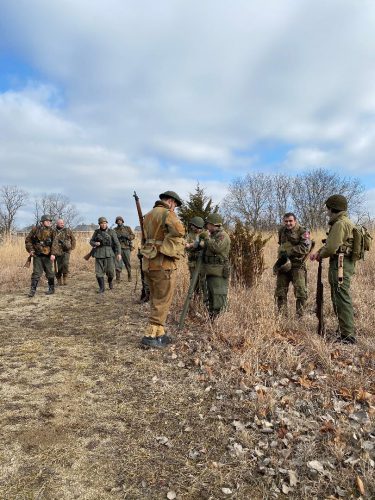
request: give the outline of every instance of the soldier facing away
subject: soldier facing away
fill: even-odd
[[[319,261],[320,259],[329,258],[329,269],[328,274],[331,291],[331,298],[334,311],[338,319],[339,326],[338,331],[340,340],[344,343],[352,344],[356,342],[356,338],[354,324],[354,317],[352,301],[350,290],[351,279],[355,271],[355,267],[356,261],[352,259],[354,223],[349,218],[347,212],[348,205],[347,200],[343,195],[337,194],[329,197],[325,202],[329,219],[329,224],[330,228],[324,246],[315,253],[310,256],[310,260],[315,261]],[[343,260],[343,278],[340,283],[338,272],[340,255]]]
[[[116,281],[121,281],[121,271],[124,264],[127,271],[128,277],[128,281],[131,282],[132,281],[131,268],[131,259],[132,241],[134,240],[135,236],[130,226],[124,226],[124,220],[122,216],[117,216],[115,221],[117,225],[114,229],[120,242],[121,248],[122,261],[116,261]]]
[[[188,259],[188,266],[191,280],[197,262],[199,246],[199,236],[202,232],[204,227],[204,220],[198,216],[194,216],[189,222],[189,231],[186,237],[185,249],[187,253]],[[202,281],[202,274],[197,281],[194,294],[198,294],[200,291],[203,291]]]
[[[70,255],[71,251],[75,249],[76,245],[76,240],[72,230],[65,227],[65,223],[63,219],[57,219],[56,224],[55,235],[57,244],[56,247],[56,266],[57,270],[56,275],[58,285],[67,285],[67,279],[69,272],[69,267]]]
[[[218,214],[210,214],[206,220],[206,227],[208,231],[200,233],[201,245],[204,250],[202,272],[206,278],[208,308],[211,319],[215,319],[227,306],[227,299],[230,269],[229,262],[230,244],[231,244],[229,235],[225,232],[222,226],[222,217]]]
[[[35,295],[39,281],[44,272],[46,275],[48,282],[48,289],[47,294],[53,294],[55,291],[53,263],[55,259],[56,251],[56,246],[55,233],[51,226],[52,220],[50,216],[46,215],[42,215],[39,225],[33,227],[25,239],[25,245],[26,249],[33,261],[33,270],[31,278],[31,287],[28,296],[32,297]]]
[[[121,247],[116,232],[112,229],[108,228],[108,223],[106,217],[100,217],[98,220],[99,228],[95,230],[89,244],[94,248],[93,255],[95,258],[95,270],[99,288],[98,293],[104,293],[105,290],[104,277],[107,276],[109,289],[113,289],[113,280],[115,273],[115,258],[121,261]]]
[[[292,283],[296,300],[296,312],[298,316],[302,316],[307,300],[307,270],[305,261],[312,247],[312,243],[309,231],[304,227],[300,226],[294,214],[290,212],[284,215],[283,220],[284,225],[279,229],[278,236],[278,259],[274,267],[274,272],[277,277],[275,293],[275,297],[279,312],[287,313],[287,297],[289,284]]]
[[[143,257],[142,266],[150,292],[150,310],[149,321],[142,339],[142,344],[151,347],[165,347],[172,341],[165,333],[164,327],[176,285],[176,259],[183,255],[184,249],[183,237],[185,233],[185,228],[173,210],[182,204],[180,197],[174,191],[167,191],[159,195],[160,200],[156,201],[152,210],[144,216],[144,227],[145,241],[141,249]]]

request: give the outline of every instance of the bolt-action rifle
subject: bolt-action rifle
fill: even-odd
[[[87,261],[92,257],[93,257],[95,253],[96,247],[93,247],[88,254],[86,254],[83,258]]]
[[[146,302],[149,300],[149,293],[148,288],[146,285],[144,273],[142,268],[142,264],[143,256],[139,248],[137,254],[139,261],[140,265],[141,279],[142,284],[141,297],[140,296],[141,301]],[[137,210],[139,222],[141,229],[141,240],[142,246],[146,240],[144,230],[144,222],[143,224],[144,219],[141,207],[139,198],[135,190],[133,196],[135,200]]]
[[[26,261],[23,267],[26,268],[30,268],[31,263],[32,259],[32,257],[30,254]]]
[[[202,265],[203,257],[203,250],[199,250],[196,265],[192,274],[188,291],[180,317],[178,328],[180,330],[182,330],[184,325],[185,320],[189,307],[190,303],[192,299],[196,289],[196,285],[198,280]]]
[[[320,336],[324,336],[325,332],[324,315],[323,307],[324,303],[324,295],[323,293],[324,289],[322,279],[322,260],[323,259],[319,258],[318,273],[317,278],[316,301],[316,313],[318,320],[318,328],[317,332]]]

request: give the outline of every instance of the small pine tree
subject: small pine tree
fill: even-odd
[[[198,182],[194,193],[189,193],[189,199],[187,202],[183,202],[181,207],[178,208],[178,214],[185,226],[187,227],[189,222],[193,217],[197,216],[202,217],[204,221],[210,213],[217,213],[219,209],[219,205],[213,205],[211,198],[205,194],[205,189],[200,186],[199,182]]]
[[[232,275],[232,279],[237,283],[249,288],[256,285],[265,268],[263,251],[264,247],[271,237],[263,238],[261,233],[254,231],[237,219],[234,230],[230,234],[231,244],[230,259]]]

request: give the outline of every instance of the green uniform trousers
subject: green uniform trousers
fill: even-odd
[[[125,266],[129,276],[131,273],[131,253],[130,249],[126,248],[127,249],[123,248],[121,250],[122,261],[116,261],[116,270],[121,272],[123,267]]]
[[[206,275],[207,295],[207,299],[206,299],[210,315],[215,316],[217,315],[226,308],[227,304],[228,285],[229,281],[228,278],[220,277],[216,276]]]
[[[112,257],[100,258],[95,258],[95,267],[96,277],[99,278],[103,278],[106,274],[109,279],[113,279],[115,274],[115,259],[112,255]]]
[[[45,271],[47,279],[54,279],[55,275],[53,268],[53,264],[51,260],[49,255],[35,255],[33,258],[33,272],[31,277],[32,281],[34,279],[39,280]]]
[[[355,337],[354,322],[354,317],[352,301],[350,293],[350,287],[351,279],[355,271],[355,262],[346,256],[344,257],[343,274],[343,283],[339,284],[338,281],[338,256],[330,257],[328,276],[331,289],[331,298],[334,311],[338,319],[341,337]]]
[[[59,279],[62,275],[66,275],[69,273],[69,269],[70,253],[65,251],[62,255],[56,256],[56,261],[57,271],[56,275]]]
[[[147,284],[148,284],[150,295],[150,307],[149,324],[158,325],[164,326],[165,324],[172,300],[176,284],[176,270],[165,270],[160,270],[144,271]]]

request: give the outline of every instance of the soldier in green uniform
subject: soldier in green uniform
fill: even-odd
[[[26,236],[25,243],[26,250],[33,259],[33,272],[31,278],[31,288],[28,296],[32,297],[35,295],[39,281],[44,272],[46,275],[48,282],[48,289],[47,294],[53,294],[55,291],[53,263],[55,259],[56,246],[54,229],[51,228],[52,221],[51,217],[47,215],[42,215],[39,225],[33,227],[28,235]]]
[[[289,212],[284,215],[283,219],[284,225],[279,229],[278,236],[278,260],[274,267],[274,272],[277,276],[275,296],[279,312],[287,313],[287,298],[289,283],[293,283],[294,292],[296,299],[296,311],[298,316],[302,316],[307,299],[307,278],[306,259],[312,247],[312,243],[309,231],[298,223],[296,217],[293,213]]]
[[[103,293],[105,289],[104,282],[104,276],[107,275],[109,289],[113,289],[113,280],[115,273],[115,258],[119,261],[121,258],[121,246],[116,233],[113,229],[108,228],[108,223],[106,217],[100,217],[98,220],[99,228],[95,230],[89,244],[95,249],[93,255],[95,258],[95,270],[99,288],[98,293]]]
[[[201,217],[197,216],[192,218],[189,222],[189,231],[186,237],[185,249],[187,253],[188,259],[188,266],[191,279],[196,265],[198,256],[199,244],[199,236],[202,232],[204,227],[204,221]],[[197,294],[203,290],[202,274],[198,280],[196,284],[195,290],[195,294]]]
[[[65,223],[63,219],[57,219],[56,224],[55,235],[57,243],[56,258],[56,266],[57,270],[56,275],[58,285],[67,285],[67,279],[69,272],[69,267],[70,255],[71,251],[75,249],[76,244],[76,240],[72,230],[65,227]]]
[[[230,237],[224,230],[222,226],[222,219],[219,214],[210,214],[206,220],[206,227],[209,232],[202,232],[199,237],[201,240],[200,246],[204,249],[202,273],[206,276],[207,297],[207,301],[210,317],[214,319],[226,308],[227,302],[228,287],[230,270],[229,263],[230,241]]]
[[[352,301],[350,290],[351,279],[355,271],[355,260],[352,259],[354,224],[349,218],[347,212],[348,205],[347,200],[343,195],[336,194],[329,197],[325,202],[329,218],[329,224],[330,228],[324,246],[315,253],[310,256],[310,260],[315,261],[319,261],[320,259],[329,258],[329,269],[328,274],[331,291],[331,298],[334,311],[338,319],[339,327],[338,332],[340,336],[339,339],[344,343],[352,344],[356,342],[356,338],[354,324],[354,317]],[[342,282],[339,282],[339,254],[343,259],[343,270]]]
[[[122,261],[116,261],[116,281],[121,281],[121,271],[124,264],[127,271],[128,277],[128,281],[131,282],[132,281],[131,270],[131,260],[132,240],[134,240],[135,236],[130,226],[124,226],[124,220],[122,216],[117,216],[115,221],[117,225],[114,229],[120,242],[121,248]]]

